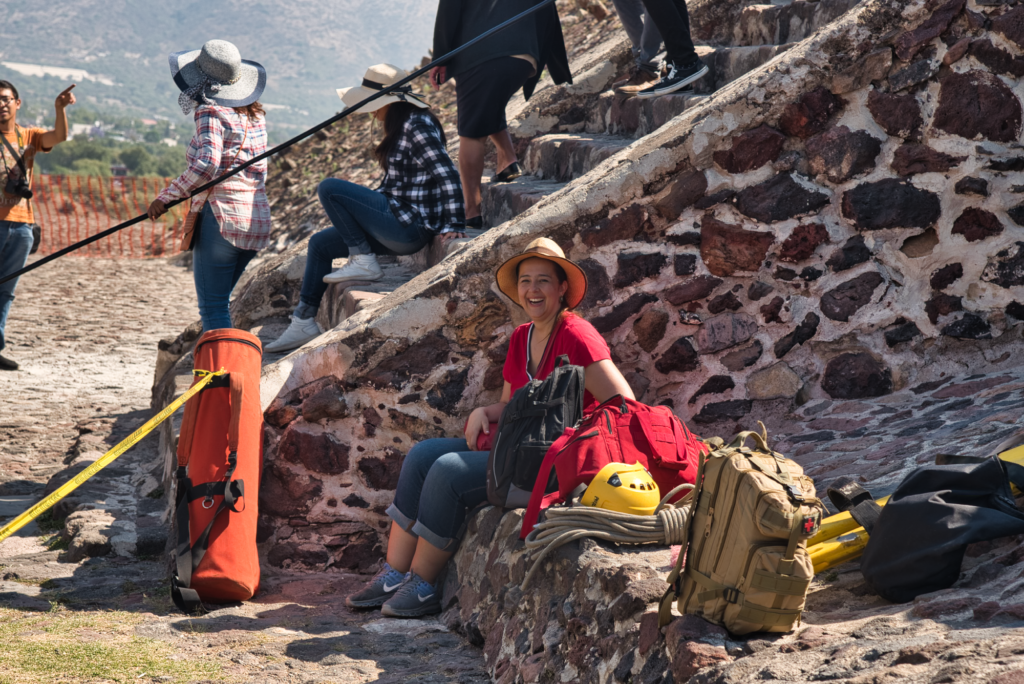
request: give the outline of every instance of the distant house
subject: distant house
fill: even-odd
[[[158,122],[154,119],[142,119],[141,118],[140,123],[147,126],[153,126],[157,124]]]
[[[110,166],[110,172],[113,177],[126,177],[129,171],[126,165],[112,163]]]

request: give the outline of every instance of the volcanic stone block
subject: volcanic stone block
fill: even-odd
[[[979,316],[973,313],[965,313],[962,318],[947,325],[941,331],[943,335],[963,339],[992,339],[991,328],[989,323]]]
[[[713,156],[714,162],[729,173],[742,173],[756,169],[777,159],[783,148],[786,140],[785,136],[778,131],[763,124],[755,128],[735,137],[729,150],[715,152]]]
[[[863,235],[855,235],[847,240],[845,244],[839,249],[832,253],[826,263],[834,272],[840,272],[851,268],[866,261],[871,258],[871,252],[865,244]]]
[[[906,176],[929,172],[945,172],[961,163],[966,158],[951,156],[933,149],[924,144],[906,143],[896,150],[891,166],[898,174]]]
[[[829,196],[823,192],[809,190],[795,180],[790,173],[782,173],[764,182],[744,189],[736,196],[736,207],[740,212],[749,217],[762,222],[771,223],[788,219],[797,216],[816,212],[829,203]]]
[[[306,398],[301,405],[302,418],[308,423],[314,423],[323,419],[339,419],[348,415],[348,408],[345,402],[343,390],[339,386],[331,384],[327,386]]]
[[[309,431],[300,424],[293,424],[286,430],[279,447],[279,454],[281,458],[292,463],[300,463],[310,471],[331,475],[338,475],[348,471],[350,446],[338,442],[332,434],[325,432],[315,433]]]
[[[657,276],[667,262],[667,256],[659,253],[619,253],[617,257],[618,267],[617,274],[613,285],[620,288],[628,286],[648,278]]]
[[[580,306],[583,310],[596,306],[599,302],[606,301],[611,298],[611,284],[605,267],[596,261],[590,258],[582,260],[578,264],[587,276],[587,291],[586,296]]]
[[[1005,159],[993,160],[987,164],[987,168],[991,170],[1003,172],[1019,172],[1024,171],[1024,157],[1012,157]]]
[[[865,183],[845,192],[842,199],[842,215],[852,221],[859,230],[880,230],[892,228],[928,228],[937,221],[941,213],[939,198],[935,193],[914,187],[911,183],[891,178],[887,178],[875,182]]]
[[[610,332],[620,326],[631,316],[639,312],[645,305],[657,301],[656,295],[645,293],[635,293],[624,302],[614,307],[612,311],[591,321],[595,328],[600,332],[605,333]]]
[[[782,244],[779,251],[779,260],[789,262],[798,262],[811,257],[818,246],[828,241],[828,233],[823,224],[804,224],[796,227],[790,235]]]
[[[813,312],[806,315],[802,323],[797,326],[792,332],[777,341],[773,351],[777,359],[781,359],[792,350],[795,346],[800,345],[809,340],[816,334],[821,319]]]
[[[692,275],[696,269],[696,263],[697,255],[693,254],[679,254],[674,257],[673,267],[675,275],[680,276]]]
[[[926,81],[936,74],[940,66],[940,61],[925,58],[916,61],[904,68],[890,75],[888,81],[891,91],[896,92],[910,88]]]
[[[762,281],[755,281],[748,286],[747,294],[748,298],[753,301],[757,301],[773,291],[774,291],[774,287],[771,285]]]
[[[259,491],[261,513],[266,513],[280,517],[303,516],[309,512],[313,502],[319,499],[323,488],[320,479],[298,473],[281,462],[274,462],[264,468]]]
[[[939,243],[939,239],[937,233],[934,228],[930,228],[919,234],[912,236],[906,239],[900,249],[903,253],[912,258],[917,258],[929,255]]]
[[[725,354],[720,359],[724,367],[731,371],[736,372],[753,365],[758,361],[763,352],[763,346],[760,341],[755,339],[751,344]]]
[[[750,316],[746,314],[723,313],[703,321],[696,336],[697,346],[701,354],[714,353],[742,343],[751,338],[758,328],[756,321]]]
[[[970,38],[964,37],[948,47],[946,53],[942,59],[942,64],[948,66],[954,64],[965,56],[971,42]]]
[[[838,286],[821,297],[821,310],[824,315],[833,320],[847,322],[854,313],[865,305],[869,304],[876,288],[883,282],[883,278],[878,272],[872,271],[856,277]]]
[[[1024,285],[1024,242],[1016,242],[1014,246],[999,252],[987,264],[982,275],[982,279],[1006,288]]]
[[[993,45],[991,41],[987,39],[971,41],[968,51],[970,55],[995,72],[1011,75],[1018,79],[1024,76],[1024,57],[1015,56]]]
[[[597,225],[583,229],[580,234],[583,241],[588,247],[595,248],[619,241],[635,239],[651,226],[645,207],[639,204],[632,204],[614,216],[600,221]]]
[[[776,296],[769,302],[763,305],[759,309],[766,324],[775,323],[781,323],[780,314],[785,301],[780,296]]]
[[[727,310],[735,311],[743,306],[733,292],[727,292],[712,299],[708,305],[708,312],[712,314],[717,314]]]
[[[827,363],[821,384],[824,391],[834,399],[858,399],[882,396],[891,393],[893,386],[891,371],[869,354],[862,352],[840,354]]]
[[[664,337],[669,319],[669,313],[659,309],[651,309],[636,319],[633,329],[640,347],[647,352],[653,351]]]
[[[895,42],[895,53],[902,61],[908,61],[926,44],[943,33],[952,21],[964,8],[965,0],[951,0],[933,11],[927,20],[917,27],[898,36]]]
[[[966,177],[955,183],[955,190],[956,194],[967,195],[977,195],[983,197],[989,196],[988,187],[988,183],[985,179],[974,177]]]
[[[1003,233],[1003,226],[997,216],[981,208],[969,207],[955,220],[951,233],[962,235],[969,242],[975,242]]]
[[[701,366],[698,355],[690,342],[690,338],[683,337],[676,340],[655,363],[655,368],[659,373],[666,374],[673,372],[688,372],[696,370]]]
[[[869,94],[867,103],[869,111],[877,123],[891,136],[905,138],[917,138],[924,123],[919,102],[915,96],[911,94],[898,95],[884,93],[873,89]]]
[[[819,87],[802,96],[798,102],[786,106],[779,120],[779,127],[785,134],[806,139],[825,129],[830,117],[842,108],[843,100],[837,97],[823,87]]]
[[[962,310],[962,297],[940,293],[929,299],[925,304],[925,311],[933,325],[937,323],[938,319],[953,312]]]
[[[1024,226],[1024,204],[1020,204],[1007,210],[1008,215],[1018,226]]]
[[[725,420],[738,420],[749,414],[752,408],[752,401],[748,400],[730,400],[726,401],[706,404],[698,414],[694,416],[693,421],[699,424],[709,424]]]
[[[938,105],[933,121],[934,128],[972,140],[979,137],[998,142],[1011,142],[1019,139],[1022,122],[1022,105],[1016,95],[994,74],[978,70],[972,70],[965,73],[950,72],[942,79]]]
[[[802,380],[785,362],[779,362],[766,368],[752,373],[746,382],[747,398],[755,400],[764,400],[794,397],[802,386]]]
[[[663,239],[670,244],[681,246],[698,246],[700,243],[700,233],[697,231],[689,231],[684,233],[672,235],[666,235]]]
[[[734,388],[735,384],[731,376],[725,375],[716,375],[708,379],[694,394],[688,401],[688,404],[694,404],[699,397],[709,394],[720,394]]]
[[[728,188],[704,197],[699,200],[694,204],[695,208],[702,210],[708,209],[720,203],[732,203],[737,191]]]
[[[376,385],[390,384],[396,388],[413,375],[427,375],[448,359],[450,345],[447,339],[439,332],[434,332],[423,337],[412,344],[405,350],[384,360],[372,371],[365,376]]]
[[[823,174],[833,183],[842,183],[856,176],[871,170],[874,166],[874,162],[881,149],[881,142],[865,131],[852,131],[845,126],[835,126],[807,140],[806,147],[811,171],[815,174]]]
[[[963,276],[963,267],[961,263],[951,263],[935,271],[930,278],[930,284],[933,289],[941,291]]]
[[[701,256],[709,271],[717,276],[730,276],[739,271],[757,271],[763,262],[769,248],[774,241],[774,237],[771,233],[745,230],[739,226],[722,222],[709,215],[704,215],[701,225]]]
[[[915,323],[899,319],[893,326],[884,332],[884,338],[888,346],[892,348],[900,343],[909,341],[914,338],[921,335],[921,331]]]
[[[707,179],[702,171],[689,171],[676,177],[650,206],[663,218],[672,221],[676,220],[684,210],[702,198],[707,189]]]
[[[1015,301],[1009,303],[1005,308],[1006,314],[1020,321],[1024,321],[1024,304]]]
[[[402,456],[392,450],[387,450],[391,452],[389,456],[384,458],[373,456],[365,457],[359,462],[358,469],[362,474],[368,485],[374,490],[394,490],[397,486],[398,478],[401,470]]]
[[[663,292],[666,300],[671,304],[677,306],[709,296],[723,281],[713,276],[703,275],[695,277],[671,287]]]
[[[1024,49],[1024,6],[1019,6],[991,20],[991,28]]]

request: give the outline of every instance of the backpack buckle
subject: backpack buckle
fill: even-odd
[[[740,593],[738,589],[730,587],[725,587],[722,592],[723,598],[726,602],[733,604],[737,604],[740,598]]]

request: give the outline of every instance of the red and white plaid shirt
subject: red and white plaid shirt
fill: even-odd
[[[261,117],[250,120],[228,107],[201,105],[195,111],[196,132],[186,151],[188,166],[184,173],[172,182],[158,197],[164,203],[188,197],[194,189],[220,176],[265,151],[267,140],[265,120]],[[231,244],[240,249],[258,250],[268,246],[271,227],[270,210],[265,191],[267,161],[263,160],[193,199],[191,211],[199,212],[208,200],[219,224],[221,233]]]

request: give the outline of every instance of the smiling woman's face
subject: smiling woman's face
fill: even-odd
[[[520,262],[518,271],[517,291],[520,303],[531,319],[536,322],[546,320],[558,313],[562,296],[568,290],[568,282],[559,282],[554,263],[546,259],[532,258]]]

